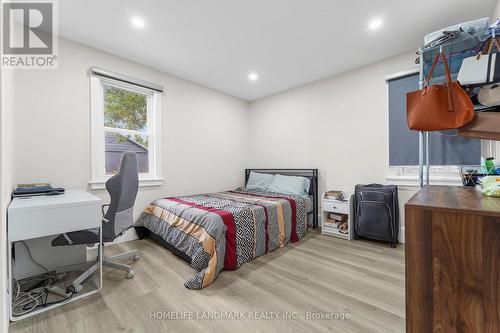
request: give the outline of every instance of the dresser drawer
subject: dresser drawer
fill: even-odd
[[[323,211],[332,212],[336,212],[345,214],[349,214],[349,206],[348,202],[342,202],[326,200],[322,200],[322,209]]]

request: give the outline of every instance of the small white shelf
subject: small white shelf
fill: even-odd
[[[333,236],[349,240],[349,233],[347,234],[342,233],[337,229],[332,229],[328,228],[328,229],[323,228],[323,232],[322,230],[323,235],[326,235]]]
[[[322,212],[322,234],[325,235],[336,237],[348,240],[352,240],[352,230],[353,226],[352,219],[352,195],[348,194],[343,194],[349,199],[346,201],[342,201],[330,199],[326,199],[324,193],[322,196],[322,206],[321,204]],[[325,222],[328,218],[330,213],[345,214],[349,217],[347,218],[348,224],[348,234],[341,233],[338,229],[334,228],[325,228]]]

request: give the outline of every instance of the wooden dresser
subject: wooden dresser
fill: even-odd
[[[406,259],[406,332],[500,332],[500,198],[489,198],[472,188],[445,186],[425,186],[405,205],[406,217],[405,221]]]

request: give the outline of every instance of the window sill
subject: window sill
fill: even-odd
[[[162,186],[164,183],[164,178],[146,178],[144,179],[139,179],[139,187],[149,187]],[[104,179],[106,180],[90,181],[89,183],[91,191],[92,190],[96,190],[105,189],[105,184],[108,179]]]
[[[386,182],[393,185],[412,187],[420,187],[419,174],[419,166],[392,166],[387,168],[386,178]],[[430,172],[429,183],[432,185],[457,186],[463,186],[460,174],[460,167],[456,166],[430,166]],[[425,181],[425,167],[424,169],[424,183]]]
[[[386,180],[388,184],[401,186],[416,187],[420,187],[419,178],[417,175],[389,175],[391,176],[386,176]],[[448,176],[433,176],[431,175],[429,179],[430,184],[433,185],[458,186],[463,186],[461,179],[458,175]]]

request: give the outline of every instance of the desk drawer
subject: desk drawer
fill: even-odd
[[[29,211],[21,211],[9,212],[8,217],[8,240],[12,242],[25,239],[29,239],[85,229],[95,228],[101,226],[101,205],[93,203],[92,204],[68,206],[66,207],[48,208]]]
[[[349,214],[349,206],[348,202],[344,202],[328,201],[325,200],[321,202],[323,206],[321,210],[331,212],[336,212],[345,214]]]

